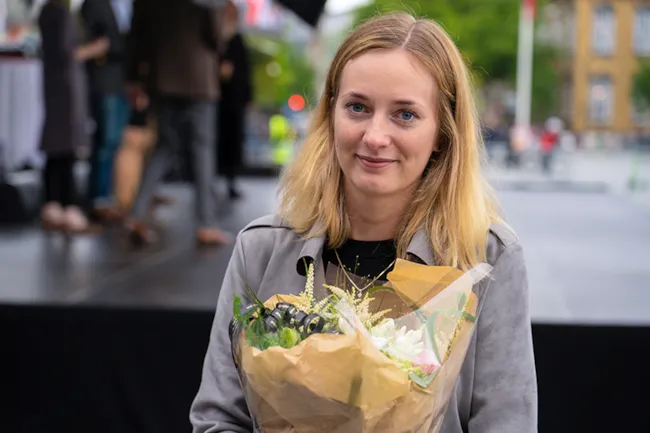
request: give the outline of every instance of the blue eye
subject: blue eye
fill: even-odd
[[[410,121],[414,119],[415,118],[415,114],[413,112],[407,111],[402,111],[400,114],[400,120],[406,121]]]
[[[362,104],[358,103],[351,103],[346,106],[354,112],[357,113],[361,113],[364,111],[364,107]]]

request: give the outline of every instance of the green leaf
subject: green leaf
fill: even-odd
[[[286,349],[290,349],[297,345],[301,341],[301,337],[297,330],[292,328],[284,327],[280,332],[279,339],[280,337],[280,346]]]
[[[233,317],[234,317],[236,322],[240,323],[244,323],[244,320],[241,313],[241,298],[239,297],[235,297],[234,300],[233,313]]]
[[[470,322],[475,323],[476,321],[476,317],[465,312],[462,312],[461,314],[464,319]]]
[[[409,378],[418,385],[424,388],[427,388],[435,378],[437,375],[439,371],[439,369],[435,371],[430,375],[424,378],[420,376],[413,372],[409,373]]]
[[[394,289],[390,287],[384,286],[375,286],[371,288],[367,291],[368,296],[378,292],[385,291],[395,293]]]
[[[246,286],[245,290],[244,288],[246,298],[251,304],[256,305],[263,309],[265,308],[263,301],[259,298],[255,292],[250,286]]]

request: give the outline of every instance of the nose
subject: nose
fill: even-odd
[[[372,150],[376,150],[390,145],[390,138],[387,132],[387,127],[382,120],[375,116],[368,125],[363,137],[362,143]]]

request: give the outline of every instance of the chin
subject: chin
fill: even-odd
[[[387,179],[359,179],[352,182],[357,189],[365,194],[370,195],[374,195],[378,196],[391,194],[395,192],[395,188],[390,183]]]

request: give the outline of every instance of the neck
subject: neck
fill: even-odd
[[[403,193],[400,197],[390,196],[369,196],[359,193],[348,191],[346,194],[346,209],[351,227],[350,237],[355,240],[366,241],[374,241],[394,239],[396,238],[399,226],[407,206],[411,194]]]

